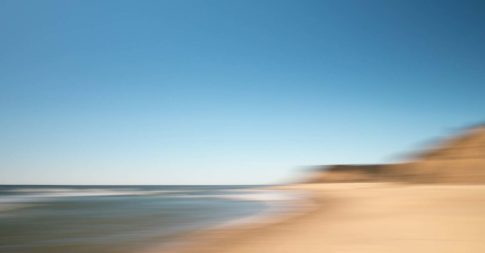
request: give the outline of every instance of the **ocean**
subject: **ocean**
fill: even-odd
[[[282,208],[293,196],[276,191],[266,190],[252,186],[50,186],[0,185],[0,252],[17,253],[110,253],[114,252],[123,253],[140,252],[149,247],[166,247],[184,242],[185,235],[198,231],[249,221],[253,218],[275,212]]]

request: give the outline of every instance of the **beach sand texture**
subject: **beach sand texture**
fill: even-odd
[[[315,207],[306,214],[276,224],[230,231],[222,231],[210,234],[213,243],[197,244],[186,252],[269,253],[294,253],[299,252],[314,253],[352,253],[383,252],[390,253],[431,252],[448,253],[485,252],[485,185],[426,185],[375,183],[341,183],[339,184],[307,184],[288,186],[290,190],[306,190],[314,193]]]

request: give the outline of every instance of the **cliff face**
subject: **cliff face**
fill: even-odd
[[[355,182],[378,181],[396,181],[426,183],[485,183],[485,126],[481,126],[470,130],[458,136],[445,141],[439,145],[432,149],[424,152],[412,161],[406,163],[387,165],[344,165],[326,166],[317,170],[309,181],[314,182]]]
[[[409,180],[420,182],[439,182],[462,183],[485,183],[485,127],[483,126],[471,130],[459,136],[446,141],[437,147],[427,152],[425,152],[417,159],[407,164],[397,171],[409,178]]]

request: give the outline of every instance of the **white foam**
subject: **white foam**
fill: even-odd
[[[10,190],[10,192],[22,193],[18,197],[38,198],[39,197],[71,197],[94,196],[105,196],[128,195],[148,195],[166,193],[175,193],[179,191],[161,191],[139,190],[133,189],[129,190],[125,189],[115,189],[111,190],[107,189],[84,189],[62,188],[50,188],[42,189],[28,188],[26,189],[18,189]]]
[[[247,190],[250,192],[265,192],[263,193],[256,193],[261,195],[261,197],[255,197],[254,194],[242,194],[235,196],[238,199],[263,201],[263,203],[267,205],[267,208],[256,214],[238,219],[225,222],[214,227],[214,229],[221,229],[240,226],[241,225],[249,225],[251,224],[256,225],[277,222],[284,217],[288,217],[288,215],[298,214],[296,206],[300,207],[304,201],[307,206],[309,202],[309,196],[306,192],[290,191],[292,192],[287,191],[261,190]]]
[[[298,193],[291,193],[278,191],[264,190],[243,190],[239,191],[233,191],[236,193],[224,194],[209,194],[187,195],[181,195],[177,197],[192,198],[214,198],[227,199],[249,201],[260,201],[264,202],[285,201],[290,201],[300,197]]]
[[[219,195],[220,198],[233,199],[238,200],[259,201],[287,201],[293,199],[294,199],[294,197],[288,194],[283,193],[279,192],[256,191],[255,191],[253,192],[252,192],[237,194]]]

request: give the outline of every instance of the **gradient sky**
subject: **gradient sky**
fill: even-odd
[[[485,120],[485,1],[364,1],[360,0],[312,1],[253,0],[89,1],[15,1],[0,0],[0,183],[21,184],[251,184],[284,182],[294,176],[300,166],[320,164],[393,162],[432,139],[448,134],[454,129]]]

